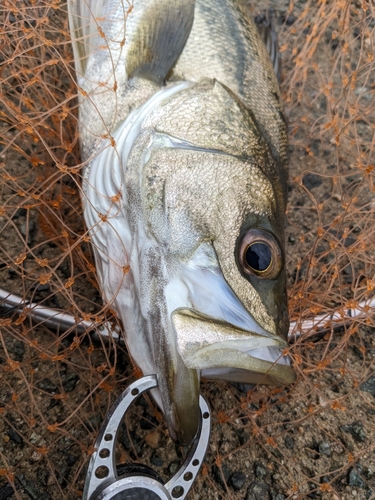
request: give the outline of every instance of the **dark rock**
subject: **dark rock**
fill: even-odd
[[[41,489],[38,483],[29,480],[25,478],[24,474],[20,474],[16,476],[18,481],[22,486],[26,494],[33,500],[51,500],[51,496],[45,491]]]
[[[320,140],[315,140],[311,143],[310,147],[311,151],[315,154],[313,155],[319,155],[321,142]]]
[[[247,494],[245,500],[270,500],[269,488],[267,484],[263,481],[259,480],[254,480],[250,485],[247,491]]]
[[[246,480],[246,477],[244,473],[240,471],[236,471],[238,472],[234,472],[230,478],[230,482],[233,487],[236,491],[240,490],[244,485]]]
[[[47,469],[43,467],[39,467],[37,470],[36,475],[37,479],[41,484],[42,485],[46,487],[48,484],[48,480],[50,476],[50,471]]]
[[[319,492],[315,491],[313,491],[309,492],[306,496],[306,498],[310,499],[314,499],[312,500],[319,498],[320,496]]]
[[[45,391],[49,393],[56,393],[57,390],[57,386],[49,379],[47,378],[45,378],[36,384],[36,385],[39,389]]]
[[[320,442],[318,446],[318,450],[321,455],[325,455],[329,458],[332,454],[330,443],[323,441],[321,442]]]
[[[14,490],[11,484],[6,484],[0,488],[0,500],[5,500],[9,498],[14,492]]]
[[[288,16],[289,17],[286,17],[285,21],[286,25],[290,26],[294,24],[297,19],[291,12]]]
[[[351,265],[347,265],[342,271],[344,276],[343,275],[344,283],[347,284],[351,284],[353,281],[353,270]]]
[[[254,18],[254,22],[258,25],[262,25],[263,23],[267,21],[266,13],[262,12],[261,12]]]
[[[343,242],[345,247],[348,247],[354,244],[357,240],[355,238],[351,237],[345,237],[347,238],[343,238]]]
[[[364,481],[355,468],[352,468],[349,473],[348,478],[348,484],[351,486],[355,487],[364,488],[366,485],[365,481]]]
[[[308,483],[309,488],[310,490],[308,494],[307,493],[307,498],[315,499],[320,497],[320,493],[317,490],[317,485],[314,483]]]
[[[360,360],[363,360],[364,356],[364,355],[360,349],[355,345],[354,344],[352,348],[354,353]]]
[[[287,449],[293,449],[294,447],[294,441],[292,437],[288,434],[287,434],[284,440],[285,445]]]
[[[79,377],[77,373],[71,372],[66,375],[65,378],[62,383],[65,392],[67,393],[72,392],[75,388],[79,379]]]
[[[122,423],[120,429],[118,440],[119,443],[128,451],[132,449],[132,441],[130,437],[129,436],[129,432],[127,428],[124,423]]]
[[[49,292],[51,287],[50,286],[49,284],[34,284],[30,286],[30,290],[33,291],[37,292],[35,293]]]
[[[355,243],[356,243],[357,239],[350,236],[346,237],[345,238],[343,232],[330,228],[326,226],[325,229],[332,235],[339,240],[341,240],[343,244],[345,247],[349,247]]]
[[[325,475],[320,478],[320,482],[321,484],[326,483],[330,483],[333,478],[332,475]]]
[[[91,430],[98,431],[100,426],[102,422],[102,416],[99,414],[94,414],[96,415],[91,416],[86,423],[86,424],[90,429]]]
[[[334,50],[338,47],[339,43],[339,41],[336,37],[335,39],[332,39],[331,42],[331,46],[332,50]]]
[[[250,403],[248,407],[251,411],[257,411],[261,408],[260,407],[258,404],[254,403]]]
[[[316,174],[308,173],[309,174],[305,174],[302,180],[303,185],[309,190],[310,190],[319,186],[323,183],[322,178]]]
[[[128,452],[130,457],[134,460],[138,457],[136,456],[141,454],[141,452],[143,443],[138,440],[136,435],[131,431],[126,428],[125,424],[122,424],[119,436],[118,441],[124,448]]]
[[[26,217],[27,213],[27,210],[24,208],[18,208],[13,217],[12,220],[16,220],[20,217]]]
[[[116,368],[119,374],[120,373],[126,374],[128,371],[131,365],[128,355],[124,352],[122,351],[118,351],[117,353]]]
[[[366,480],[373,481],[374,479],[374,475],[375,475],[373,471],[372,470],[368,468],[363,468],[365,469],[361,470],[361,474],[365,477]]]
[[[364,442],[366,439],[366,435],[363,429],[363,423],[360,421],[355,421],[350,424],[344,425],[339,428],[344,432],[349,433],[350,433],[354,439],[358,442]]]
[[[272,455],[277,459],[279,460],[283,460],[284,457],[283,456],[281,452],[276,448],[275,447],[272,451]]]
[[[349,440],[343,441],[345,447],[346,447],[349,452],[353,452],[354,450],[354,446],[351,440],[347,439]]]
[[[68,478],[71,471],[70,467],[69,467],[65,464],[60,464],[58,471],[58,481],[62,488],[65,489],[68,485],[69,483]]]
[[[255,468],[255,474],[258,479],[261,479],[267,476],[267,469],[261,463],[257,462],[255,464],[254,470]]]
[[[168,473],[172,476],[176,473],[179,468],[180,465],[178,461],[174,461],[170,463],[168,467]]]
[[[345,179],[346,183],[351,184],[355,183],[353,184],[357,185],[361,182],[362,178],[361,174],[356,174],[348,176]]]
[[[12,345],[8,347],[8,351],[12,354],[12,359],[15,361],[22,362],[23,360],[24,355],[25,351],[25,346],[23,342],[16,339]]]
[[[58,270],[61,274],[63,277],[67,279],[71,277],[71,273],[70,266],[69,262],[65,260],[65,261],[62,262],[58,268]]]
[[[318,102],[319,102],[319,106],[321,110],[326,111],[327,109],[327,98],[325,96],[321,96],[321,97]]]
[[[313,443],[306,449],[306,453],[308,457],[314,460],[317,460],[320,456],[318,452],[318,448],[316,444],[314,443]]]
[[[323,253],[324,252],[326,252],[326,247],[323,245],[318,245],[316,248],[316,250],[315,255],[319,255]]]
[[[236,389],[245,394],[246,394],[255,387],[254,384],[250,384],[233,382],[232,384]]]
[[[140,425],[141,429],[145,430],[149,430],[154,429],[159,425],[157,420],[155,416],[151,415],[146,411],[144,411],[142,417],[140,421]]]
[[[371,395],[375,397],[375,374],[373,375],[371,375],[365,382],[360,385],[360,390],[366,392],[370,393]]]
[[[234,431],[238,438],[241,446],[245,444],[245,443],[249,441],[249,436],[245,431],[244,429],[234,429]],[[245,424],[244,420],[243,421]]]
[[[77,459],[77,457],[75,455],[71,454],[69,454],[66,459],[66,464],[70,467],[71,467],[76,463]]]
[[[151,456],[150,461],[153,465],[154,465],[158,467],[162,467],[163,465],[163,461],[161,457],[155,453]]]
[[[364,408],[367,414],[370,415],[375,415],[375,409],[367,406],[364,406]]]
[[[19,445],[22,445],[23,443],[23,439],[17,431],[11,427],[10,427],[8,431],[8,435],[10,439]]]
[[[48,408],[48,410],[49,410],[55,407],[56,406],[61,406],[61,401],[57,399],[51,398]]]
[[[226,490],[226,486],[229,482],[230,476],[230,472],[227,466],[223,464],[221,468],[219,468],[215,463],[212,468],[212,471],[217,483],[218,483],[222,486],[224,490]]]

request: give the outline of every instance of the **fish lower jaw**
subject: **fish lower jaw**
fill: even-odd
[[[215,378],[252,384],[259,383],[270,385],[282,385],[294,382],[295,378],[295,372],[291,366],[289,357],[283,355],[283,351],[287,346],[286,341],[275,335],[265,335],[241,329],[229,323],[211,318],[195,310],[186,308],[175,310],[172,314],[172,321],[176,335],[178,350],[183,362],[187,368],[200,371],[201,375],[208,378]]]
[[[192,358],[186,360],[188,367],[194,368],[200,367],[201,377],[253,384],[261,384],[278,386],[291,383],[295,381],[295,373],[293,369],[290,365],[290,360],[288,356],[283,356],[282,349],[273,347],[264,347],[251,350],[245,352],[235,349],[230,349],[219,344],[216,346],[210,346],[210,349],[203,349]]]

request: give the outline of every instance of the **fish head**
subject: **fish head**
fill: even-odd
[[[87,15],[83,15],[79,2],[68,2],[77,69],[86,74],[80,83],[87,94],[80,103],[82,149],[85,162],[90,158],[84,177],[84,213],[96,255],[97,269],[105,300],[117,311],[125,327],[127,345],[131,355],[144,374],[158,374],[158,389],[152,393],[163,411],[172,438],[181,443],[191,443],[199,425],[199,379],[201,375],[249,383],[283,384],[294,380],[294,373],[284,352],[288,328],[284,243],[284,226],[287,174],[279,143],[286,135],[284,120],[277,116],[278,93],[276,80],[254,34],[246,36],[234,68],[223,61],[221,69],[236,73],[236,78],[227,78],[226,83],[236,82],[232,90],[216,80],[184,75],[175,70],[186,43],[194,42],[195,34],[190,35],[196,14],[199,28],[199,10],[193,0],[163,1],[138,1],[127,14],[125,46],[123,11],[112,10],[106,25],[107,47],[82,41]],[[256,116],[268,116],[262,126],[234,92],[243,96],[249,91],[256,106]],[[240,31],[256,28],[247,24],[235,2],[229,2]],[[106,82],[116,90],[116,99],[109,98],[97,81]],[[250,55],[251,65],[241,62],[241,53]],[[236,24],[228,22],[231,32],[237,32]],[[99,112],[101,120],[91,120]],[[108,148],[108,130],[112,138]]]
[[[144,253],[143,269],[152,268],[150,272],[159,284],[151,287],[149,280],[143,293],[155,314],[153,324],[149,328],[149,339],[158,355],[153,362],[159,378],[161,404],[172,436],[180,442],[189,442],[193,437],[199,421],[198,403],[200,374],[234,381],[280,385],[294,381],[295,375],[287,356],[283,356],[289,325],[287,302],[284,239],[284,223],[286,203],[286,170],[275,157],[251,113],[226,87],[215,81],[210,80],[198,83],[164,100],[149,113],[143,124],[144,135],[133,149],[134,165],[138,165],[140,157],[144,159],[139,199],[142,199],[142,217],[148,229],[148,235],[155,242],[154,253]]]

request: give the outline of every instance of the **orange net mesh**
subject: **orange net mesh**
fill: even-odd
[[[290,315],[295,324],[290,352],[300,377],[293,387],[274,389],[260,386],[253,389],[216,382],[203,382],[202,390],[213,410],[214,422],[209,453],[201,473],[188,499],[333,499],[375,499],[375,367],[374,310],[371,303],[375,285],[374,127],[375,121],[374,5],[371,1],[318,0],[282,1],[251,5],[250,10],[255,17],[263,8],[271,13],[279,41],[283,67],[282,87],[290,131],[290,172],[287,241]],[[86,471],[98,429],[112,402],[137,374],[122,345],[98,335],[100,325],[117,321],[108,306],[103,305],[96,280],[93,260],[80,204],[80,160],[77,129],[77,90],[65,4],[55,0],[3,1],[0,10],[0,287],[24,300],[20,307],[0,301],[0,499],[80,499]],[[171,442],[159,413],[147,397],[137,404],[121,430],[118,451],[118,464],[135,461],[152,466],[166,481],[181,463],[183,452]],[[42,320],[32,322],[27,314],[30,303],[62,310],[94,326],[86,330],[74,324],[58,331],[48,329]],[[333,329],[340,317],[348,317],[348,309],[353,317],[340,328]],[[306,321],[321,316],[320,329]]]

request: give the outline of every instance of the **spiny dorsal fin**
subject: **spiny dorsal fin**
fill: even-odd
[[[269,55],[276,75],[279,82],[281,78],[281,64],[276,32],[274,30],[272,24],[271,17],[270,19],[271,14],[263,14],[263,13],[256,16],[255,20],[258,30],[265,45],[267,49]]]
[[[192,27],[194,16],[195,0],[155,0],[150,3],[140,21],[135,37],[131,40],[126,62],[128,78],[135,76],[142,77],[158,83],[163,84],[168,74],[176,62],[182,51],[189,36]]]

